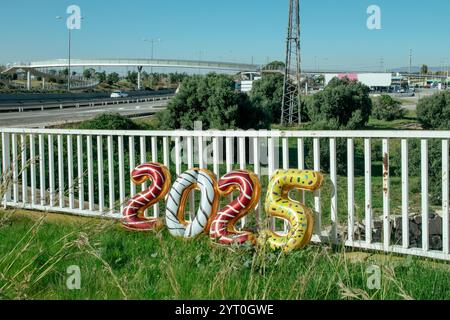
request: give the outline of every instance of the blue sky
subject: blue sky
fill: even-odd
[[[67,57],[67,32],[64,21],[56,21],[55,16],[65,16],[67,5],[76,4],[81,7],[84,18],[81,31],[74,31],[73,57],[78,58],[146,58],[150,56],[150,45],[143,38],[161,38],[162,42],[155,47],[155,57],[167,58],[199,59],[201,50],[202,59],[247,62],[265,63],[269,59],[283,59],[285,42],[288,0],[130,0],[126,1],[74,0],[0,0],[0,63]],[[380,69],[382,57],[386,68],[407,66],[410,47],[414,50],[413,65],[419,65],[425,63],[431,66],[443,66],[445,58],[450,62],[450,0],[301,0],[303,67],[315,68],[317,63],[321,69],[342,67],[355,69],[362,68]],[[382,30],[368,30],[366,26],[368,6],[374,4],[380,6],[382,14]]]

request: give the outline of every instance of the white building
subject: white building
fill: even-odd
[[[257,81],[262,79],[261,73],[257,72],[244,72],[239,76],[241,76],[241,80],[239,83],[239,87],[240,91],[246,93],[251,91],[252,90],[254,81]]]
[[[339,74],[325,74],[325,85],[328,85],[331,80],[335,78],[347,78],[351,80],[356,80],[371,88],[388,87],[392,85],[392,73],[345,73]]]

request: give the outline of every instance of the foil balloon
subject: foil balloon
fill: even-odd
[[[172,235],[178,237],[191,238],[208,231],[210,226],[210,218],[217,212],[219,196],[218,197],[217,183],[214,174],[207,170],[199,169],[193,169],[185,172],[179,176],[173,185],[169,193],[166,204],[166,224],[169,231]],[[189,222],[185,220],[185,207],[188,196],[194,188],[201,191],[201,197],[199,207],[195,218]]]
[[[247,231],[240,232],[236,230],[235,224],[256,207],[261,195],[261,187],[258,179],[256,175],[248,171],[237,170],[225,175],[219,180],[218,187],[221,196],[226,197],[234,191],[239,189],[239,196],[233,201],[221,209],[219,211],[212,222],[210,230],[210,238],[216,243],[224,245],[238,244],[242,244],[248,241],[254,242],[255,238],[254,233]]]
[[[146,189],[129,200],[123,211],[123,215],[122,224],[126,229],[138,231],[148,231],[162,226],[162,222],[156,218],[149,218],[145,217],[144,211],[164,198],[169,190],[171,182],[171,178],[169,170],[164,165],[157,163],[148,163],[139,166],[131,172],[131,179],[136,185],[140,185],[149,180],[151,180],[151,185]]]
[[[286,235],[280,235],[271,230],[264,230],[258,240],[262,244],[269,244],[272,249],[280,249],[287,252],[306,246],[310,241],[312,236],[314,220],[312,210],[299,202],[295,201],[289,197],[289,192],[294,189],[310,191],[317,191],[322,185],[323,181],[323,177],[319,172],[311,171],[289,170],[278,170],[273,175],[269,183],[265,205],[266,214],[273,217],[281,218],[290,223],[290,229]]]

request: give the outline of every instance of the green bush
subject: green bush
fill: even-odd
[[[365,127],[370,117],[372,107],[372,103],[369,97],[369,88],[362,84],[347,78],[341,79],[334,78],[324,90],[310,97],[307,101],[307,106],[309,118],[313,122],[315,127],[326,126],[326,129],[335,130],[357,130]]]
[[[404,118],[405,111],[402,107],[401,102],[392,98],[391,96],[387,95],[382,95],[376,99],[372,111],[372,115],[379,120],[392,121],[398,119]]]
[[[309,97],[306,103],[311,123],[307,128],[311,130],[355,130],[364,128],[368,121],[371,111],[372,104],[369,95],[369,88],[359,83],[345,79],[333,79],[325,89],[325,90]],[[338,174],[343,175],[347,173],[347,143],[346,139],[336,139],[337,170]],[[329,144],[323,140],[320,147],[321,159],[329,159],[330,155]],[[312,150],[307,150],[306,162],[311,168],[313,164]],[[329,172],[329,161],[323,160],[321,169],[325,172]],[[307,142],[311,139],[307,139],[304,141],[312,147],[312,142]]]
[[[450,94],[449,90],[444,92],[438,93],[430,97],[426,97],[421,99],[418,104],[417,109],[417,114],[419,122],[421,123],[424,129],[433,129],[450,130]]]
[[[428,147],[428,154],[429,162],[428,160],[429,195],[431,204],[436,205],[442,205],[442,145],[440,140],[433,139],[435,140],[429,140]],[[409,140],[408,151],[409,156],[408,160],[409,176],[412,177],[421,177],[421,144],[419,139]],[[400,146],[398,143],[396,150],[391,150],[391,161],[390,165],[393,170],[393,174],[396,176],[401,176],[401,157]]]
[[[424,129],[450,130],[450,92],[444,92],[438,93],[430,97],[423,98],[418,102],[417,110],[418,118]],[[433,140],[429,142],[429,190],[432,203],[438,205],[441,203],[442,199],[442,179],[442,153],[441,142],[437,140]],[[413,146],[411,152],[412,158],[410,161],[418,176],[420,171],[420,145],[418,141],[416,141]]]
[[[182,82],[179,93],[171,100],[166,110],[157,114],[162,129],[193,129],[195,121],[202,121],[204,130],[213,129],[218,129],[222,130],[231,129],[256,129],[269,128],[270,124],[270,118],[262,107],[253,105],[247,95],[242,93],[236,92],[234,81],[230,76],[214,74],[212,73],[205,76],[198,76],[187,78]]]
[[[280,123],[281,113],[281,109],[283,93],[283,88],[284,76],[280,74],[270,74],[263,77],[261,80],[255,81],[251,92],[250,93],[250,97],[252,104],[260,107],[264,109],[264,110],[270,118],[270,123]]]
[[[127,117],[126,117],[116,113],[107,113],[98,116],[90,120],[85,121],[80,124],[78,129],[93,130],[140,130],[144,128]]]

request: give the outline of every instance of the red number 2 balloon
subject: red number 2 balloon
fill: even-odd
[[[219,184],[219,191],[221,196],[227,196],[237,189],[240,191],[239,196],[232,202],[221,209],[215,217],[211,225],[210,232],[210,238],[217,243],[225,245],[238,244],[242,244],[248,241],[254,241],[254,234],[248,231],[240,232],[236,230],[235,225],[237,222],[255,208],[260,198],[261,193],[261,189],[259,181],[256,175],[250,172],[238,170],[227,174],[220,179]]]
[[[141,231],[150,231],[163,225],[157,218],[148,218],[144,216],[144,211],[148,208],[162,200],[168,192],[171,184],[171,178],[169,170],[164,166],[158,163],[148,163],[139,166],[131,172],[131,179],[136,185],[140,185],[149,180],[151,180],[151,185],[146,189],[129,200],[127,205],[124,209],[122,223],[124,227],[130,230]]]

